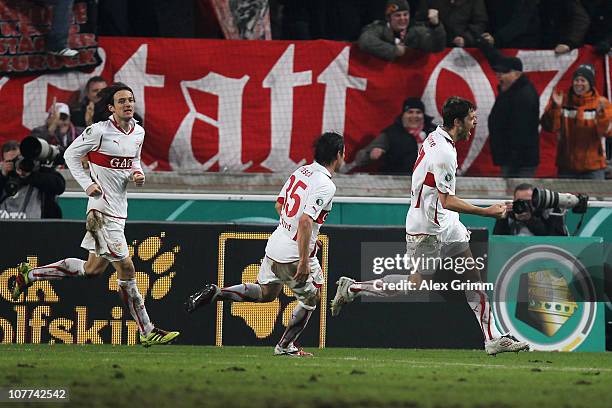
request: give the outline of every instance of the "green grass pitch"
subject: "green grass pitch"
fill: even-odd
[[[612,353],[549,353],[537,352],[488,356],[483,351],[457,350],[350,349],[330,348],[322,350],[312,349],[315,354],[313,358],[274,357],[270,347],[246,347],[160,346],[147,349],[137,346],[83,345],[1,345],[0,350],[0,388],[60,387],[69,389],[71,406],[145,407],[178,407],[187,406],[232,408],[237,407],[440,407],[518,407],[612,407]],[[44,406],[67,406],[67,404],[48,404]],[[14,402],[5,406],[20,406]]]

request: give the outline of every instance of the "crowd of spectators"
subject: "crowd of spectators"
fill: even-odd
[[[561,54],[586,43],[594,45],[603,53],[610,49],[612,38],[612,3],[607,0],[407,0],[411,25],[431,24],[432,11],[435,10],[444,29],[447,47],[473,47],[483,34],[494,46],[501,48],[523,48],[554,49]],[[387,0],[241,0],[232,3],[247,9],[269,5],[272,39],[291,40],[306,40],[323,39],[343,41],[357,41],[364,28],[375,21],[386,22]],[[143,36],[224,38],[215,16],[215,12],[210,0],[196,0],[176,2],[165,0],[99,0],[99,34],[117,36]]]
[[[603,179],[607,163],[602,137],[612,137],[612,104],[596,90],[594,67],[588,64],[582,65],[574,73],[571,89],[554,91],[542,117],[539,113],[539,94],[524,72],[520,58],[503,56],[497,49],[504,47],[553,49],[560,55],[587,42],[596,46],[600,52],[610,50],[612,1],[550,0],[324,0],[308,2],[293,0],[269,0],[274,37],[284,39],[314,39],[355,40],[360,49],[384,60],[393,61],[402,57],[411,49],[436,53],[448,47],[480,47],[498,78],[498,92],[487,122],[491,154],[494,164],[500,166],[502,177],[533,177],[539,164],[539,126],[559,136],[557,163],[560,177]],[[418,150],[424,139],[435,127],[418,97],[408,97],[397,118],[366,146],[356,153],[354,161],[344,167],[343,172],[373,167],[382,174],[411,174]],[[93,76],[87,82],[78,99],[70,105],[53,101],[46,122],[33,129],[31,134],[65,150],[87,125],[108,118],[107,108],[97,103],[108,84],[103,77]],[[165,13],[167,26],[163,31],[155,22],[160,12],[165,10],[166,2],[154,0],[146,7],[137,7],[142,1],[99,0],[99,34],[124,35],[171,36],[173,19],[181,17],[185,29],[185,7],[210,4],[208,0],[177,3],[172,13]],[[149,27],[142,33],[139,27]],[[146,23],[133,16],[147,19]]]

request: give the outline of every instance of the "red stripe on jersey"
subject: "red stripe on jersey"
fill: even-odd
[[[319,215],[315,221],[316,223],[321,225],[322,224],[324,223],[330,211],[322,210]]]
[[[491,307],[489,302],[489,309],[488,314],[489,312],[488,319],[488,329],[489,339],[493,339],[491,331]]]
[[[413,172],[415,171],[417,167],[420,163],[424,157],[425,153],[423,147],[421,147],[418,154],[418,157],[413,167]]]
[[[281,205],[283,205],[285,200],[284,201],[284,197],[278,197],[276,201],[278,203]]]
[[[421,198],[423,187],[423,185],[421,185],[417,199],[417,204],[416,202],[415,208],[420,208]]]
[[[101,153],[96,151],[88,152],[88,158],[90,162],[103,167],[115,169],[131,169],[134,157],[130,157],[112,156]]]
[[[438,213],[438,203],[439,197],[437,197],[435,206],[436,206],[435,210],[434,221],[437,225],[440,225],[437,217]]]
[[[427,172],[423,184],[428,186],[431,187],[436,187],[436,184],[434,174],[430,172]]]

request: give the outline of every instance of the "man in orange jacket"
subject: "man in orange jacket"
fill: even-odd
[[[606,98],[599,95],[595,88],[595,71],[593,66],[589,64],[581,64],[573,75],[572,87],[566,92],[558,90],[554,91],[541,119],[541,124],[545,130],[559,133],[559,139],[557,153],[557,164],[559,177],[568,178],[595,179],[604,179],[606,164],[604,137],[612,137],[612,105]]]

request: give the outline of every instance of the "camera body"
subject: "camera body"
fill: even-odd
[[[17,170],[27,174],[37,171],[42,164],[53,166],[63,163],[63,155],[58,147],[50,144],[44,139],[28,136],[21,142],[20,147],[21,155],[12,159],[14,169],[8,174],[4,189],[8,196],[14,196],[24,184],[24,179],[18,175]]]
[[[533,210],[531,206],[531,201],[527,200],[518,199],[513,201],[512,213],[517,214],[523,214],[529,212],[529,213],[533,212]]]

